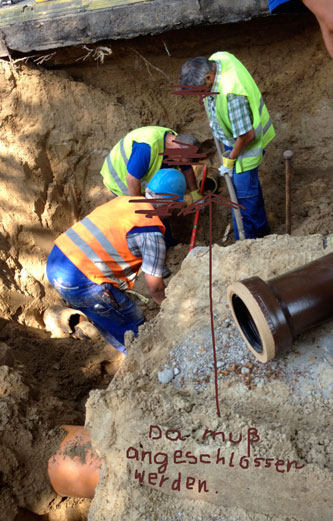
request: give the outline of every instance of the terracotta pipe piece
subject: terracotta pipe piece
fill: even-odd
[[[333,252],[299,268],[265,282],[258,277],[253,277],[231,284],[227,290],[229,304],[235,321],[243,338],[254,355],[260,362],[267,362],[287,348],[291,347],[295,337],[304,331],[333,317]]]
[[[43,318],[46,330],[50,332],[53,336],[57,337],[73,333],[75,325],[79,323],[81,317],[88,320],[82,312],[68,307],[58,305],[54,305],[46,309],[44,313]]]
[[[57,494],[64,497],[93,498],[98,481],[101,461],[91,447],[91,439],[89,433],[81,426],[63,425],[61,426],[67,433],[54,455],[49,458],[48,465],[48,472],[51,485]]]

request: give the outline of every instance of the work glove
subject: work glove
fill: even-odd
[[[193,202],[195,202],[200,200],[205,196],[201,194],[199,189],[197,189],[191,192],[190,193]]]
[[[233,174],[233,169],[230,170],[229,168],[223,165],[218,168],[218,169],[221,176],[229,175],[231,178]]]
[[[225,152],[224,151],[222,158],[223,156],[223,165],[228,168],[232,170],[234,167],[236,160],[237,159],[231,159],[230,156],[231,151],[229,150]]]
[[[219,168],[220,175],[223,176],[227,174],[231,177],[232,177],[234,167],[236,160],[237,159],[232,159],[228,156],[230,156],[230,152],[229,150],[225,152],[224,153],[222,157],[223,161],[223,165]]]

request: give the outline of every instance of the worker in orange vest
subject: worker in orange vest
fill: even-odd
[[[144,274],[147,287],[154,301],[160,305],[165,296],[162,274],[165,261],[166,248],[164,239],[165,227],[159,217],[136,212],[139,210],[152,211],[157,203],[153,203],[156,197],[176,197],[183,202],[186,189],[186,182],[183,174],[177,170],[170,168],[159,170],[147,185],[145,197],[137,197],[141,202],[130,202],[134,198],[130,196],[120,196],[98,207],[86,217],[57,238],[48,259],[46,272],[50,282],[61,296],[70,306],[83,312],[92,322],[107,341],[125,354],[124,335],[128,329],[138,334],[138,326],[144,322],[143,312],[125,292],[133,288],[140,267]]]

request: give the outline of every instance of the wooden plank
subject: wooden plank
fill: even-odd
[[[5,56],[7,52],[18,51],[22,53],[29,53],[33,51],[53,50],[62,47],[123,39],[129,39],[140,35],[155,34],[202,24],[225,23],[248,20],[254,17],[268,15],[267,0],[197,0],[70,0],[53,0],[46,2],[32,4],[31,0],[0,11],[0,56]],[[9,14],[18,11],[22,18],[12,16],[8,24]]]
[[[9,25],[22,23],[22,22],[43,20],[71,14],[80,13],[87,11],[95,11],[133,4],[150,2],[152,0],[51,0],[47,2],[37,3],[33,1],[28,2],[24,2],[10,6],[0,8],[0,27],[4,27]]]

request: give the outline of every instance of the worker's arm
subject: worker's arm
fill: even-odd
[[[303,0],[303,2],[313,13],[316,17],[320,25],[324,41],[327,49],[331,57],[333,58],[333,9],[332,0]]]
[[[132,196],[140,196],[142,195],[141,190],[141,180],[135,177],[128,173],[126,177],[126,182],[128,187],[129,195]]]
[[[162,277],[152,276],[154,275],[149,275],[146,273],[144,274],[145,278],[146,284],[152,298],[157,304],[161,304],[165,297],[165,285]]]
[[[252,142],[255,136],[254,130],[252,127],[252,129],[245,133],[245,134],[238,136],[235,143],[233,148],[230,153],[230,159],[236,159],[242,152],[247,146],[248,144]]]
[[[132,150],[127,166],[126,184],[127,184],[129,195],[134,196],[142,196],[141,187],[141,181],[147,173],[149,169],[151,149],[149,145],[145,143],[136,143],[136,141],[133,145]]]
[[[191,192],[195,190],[197,190],[197,181],[192,166],[190,166],[190,167],[182,169],[182,171],[185,177],[187,187],[190,191]]]
[[[253,118],[251,108],[247,97],[238,95],[230,94],[228,97],[228,114],[232,129],[233,136],[236,140],[233,148],[229,155],[230,159],[236,159],[242,152],[253,140],[255,136],[253,125]]]
[[[143,258],[141,268],[144,274],[147,287],[153,299],[156,303],[160,304],[165,297],[164,291],[165,287],[162,276],[166,255],[166,246],[164,238],[158,226],[156,226],[155,230],[145,231],[131,235],[128,235],[127,240],[130,250],[135,256]]]

